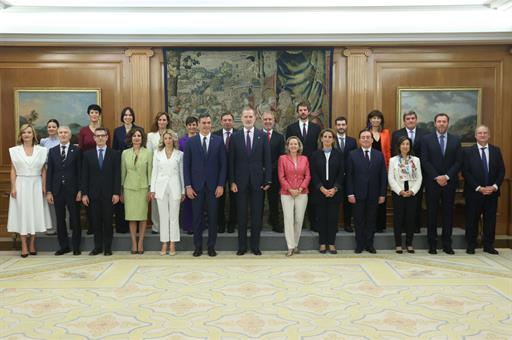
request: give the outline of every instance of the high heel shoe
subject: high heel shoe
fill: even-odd
[[[27,258],[29,254],[29,253],[24,254],[22,253],[19,255],[23,258]]]
[[[29,254],[33,256],[37,255],[37,251],[32,251],[34,252],[30,251]]]
[[[403,254],[403,249],[400,247],[396,247],[395,252],[398,254]]]
[[[289,249],[287,253],[286,252],[286,257],[291,257],[294,253],[294,249]]]
[[[415,250],[411,247],[407,247],[407,253],[414,254],[415,252]]]

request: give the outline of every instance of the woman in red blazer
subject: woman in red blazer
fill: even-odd
[[[368,114],[367,123],[368,128],[372,134],[373,139],[372,148],[381,151],[385,159],[386,169],[388,169],[391,155],[391,136],[389,130],[384,128],[384,117],[382,112],[378,110],[373,110]],[[384,203],[379,205],[378,209],[376,225],[376,232],[383,232],[386,228],[386,203]]]
[[[278,160],[278,176],[281,188],[280,192],[283,211],[285,235],[288,248],[287,256],[291,256],[299,253],[298,245],[308,200],[308,187],[311,179],[308,158],[302,155],[303,145],[298,137],[292,136],[287,139],[285,146],[286,154],[281,156]]]

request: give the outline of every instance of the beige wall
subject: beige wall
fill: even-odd
[[[492,127],[492,142],[501,146],[508,172],[500,202],[497,230],[498,234],[512,234],[512,183],[510,174],[512,170],[512,145],[509,141],[512,124],[512,55],[508,46],[406,47],[364,47],[337,48],[334,55],[333,98],[333,118],[341,113],[348,116],[352,136],[364,125],[367,111],[377,107],[384,112],[387,126],[392,129],[398,126],[395,115],[396,109],[396,88],[400,86],[463,86],[483,88],[482,122]],[[118,127],[120,108],[129,105],[135,108],[138,123],[148,130],[153,114],[164,109],[162,50],[157,48],[114,48],[0,47],[0,159],[0,236],[6,235],[5,227],[7,215],[9,184],[9,165],[8,149],[15,142],[14,115],[14,87],[88,87],[101,88],[104,125],[111,129]]]

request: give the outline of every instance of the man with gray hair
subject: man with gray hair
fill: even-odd
[[[81,197],[79,186],[81,167],[81,152],[79,148],[70,143],[71,135],[71,131],[69,127],[65,126],[58,127],[58,136],[61,143],[49,150],[47,165],[46,185],[48,202],[55,205],[57,220],[57,232],[60,249],[54,255],[62,255],[71,251],[66,224],[66,207],[69,214],[70,225],[72,232],[72,246],[74,255],[80,255],[81,230],[79,222],[79,204]]]

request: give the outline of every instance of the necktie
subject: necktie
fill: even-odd
[[[246,148],[248,153],[252,152],[251,151],[251,143],[250,130],[247,131],[246,142]]]
[[[409,130],[409,137],[411,140],[412,144],[414,144],[414,136],[415,138],[414,130]]]
[[[207,137],[203,137],[203,140],[202,147],[204,155],[207,155],[207,142],[206,144]]]
[[[481,150],[481,158],[484,172],[484,176],[485,184],[486,186],[488,183],[489,171],[487,161],[487,157],[485,151],[486,147],[482,147]]]
[[[369,151],[367,150],[365,150],[365,157],[368,163],[369,166],[370,162]]]
[[[445,139],[444,141],[445,135],[443,135],[445,134],[439,136],[440,139],[439,142],[441,150],[443,157],[445,154]]]
[[[339,142],[340,150],[343,151],[344,151],[345,145],[345,139],[341,137],[339,138]]]
[[[271,135],[271,134],[270,130],[267,130],[267,135],[268,143],[270,143]]]
[[[231,132],[227,131],[229,132],[226,132],[226,135],[225,146],[227,150],[229,149],[230,137]]]
[[[306,139],[307,133],[306,127],[306,123],[303,123],[303,127],[302,132],[303,138]]]
[[[99,149],[99,158],[98,158],[100,170],[102,170],[102,167],[104,159],[103,151],[104,151],[103,149]]]
[[[66,158],[66,147],[67,146],[63,145],[61,147],[61,161],[63,164]]]

